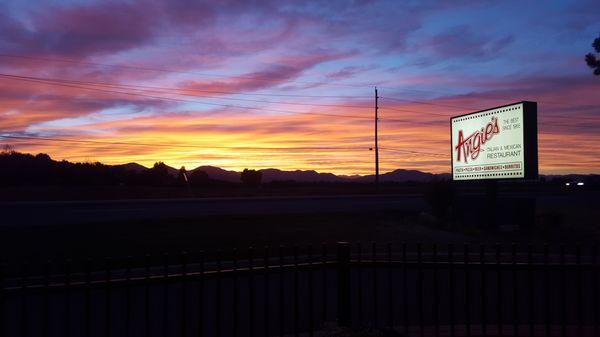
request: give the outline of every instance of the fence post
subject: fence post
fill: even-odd
[[[338,242],[337,245],[338,283],[338,307],[337,322],[339,326],[346,327],[351,326],[351,301],[350,278],[350,244],[347,242]]]
[[[0,261],[0,336],[4,337],[5,336],[5,327],[6,321],[4,316],[5,314],[4,306],[5,304],[5,300],[4,295],[5,297],[4,288],[5,287],[4,280],[5,276],[4,274],[6,269],[3,261]]]

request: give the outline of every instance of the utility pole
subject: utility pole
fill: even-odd
[[[375,106],[374,127],[375,149],[375,181],[376,189],[378,192],[379,188],[379,162],[378,139],[378,94],[377,87],[375,87]]]

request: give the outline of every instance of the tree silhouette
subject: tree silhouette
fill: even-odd
[[[151,170],[157,173],[157,174],[164,175],[168,174],[168,169],[165,163],[163,162],[155,162]]]
[[[4,153],[8,154],[14,152],[14,150],[13,146],[9,144],[6,144],[2,146],[2,151],[0,153]]]
[[[98,163],[72,163],[65,161],[54,161],[46,154],[41,153],[36,155],[25,154],[10,150],[12,151],[0,151],[0,186],[43,186],[54,185],[77,186],[99,185],[112,186],[127,182],[127,173],[121,168],[109,166]]]
[[[262,172],[260,171],[254,170],[244,169],[242,173],[241,174],[241,180],[244,185],[251,187],[255,187],[260,185],[262,178]]]
[[[158,185],[160,186],[171,185],[174,178],[169,174],[168,167],[162,162],[156,162],[151,169],[147,171],[149,175],[149,179],[148,183],[152,185]]]
[[[587,64],[590,68],[594,69],[594,75],[600,75],[600,58],[597,58],[593,53],[590,53],[586,54],[585,59]],[[600,35],[599,37],[595,39],[591,46],[597,51],[595,52],[600,54]]]

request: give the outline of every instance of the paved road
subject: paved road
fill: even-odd
[[[185,218],[195,218],[205,216],[233,215],[288,214],[308,213],[389,211],[416,212],[428,209],[428,204],[421,195],[403,195],[298,196],[290,197],[259,197],[176,199],[124,200],[108,201],[82,201],[0,202],[0,226],[17,226],[26,225],[30,226],[64,224],[82,224],[114,221]],[[600,194],[593,192],[587,193],[559,194],[541,194],[525,193],[503,194],[503,197],[535,197],[538,207],[553,209],[573,208],[588,214],[600,201]],[[485,198],[484,196],[470,195],[471,199]]]
[[[404,211],[418,211],[426,208],[428,203],[419,195],[362,195],[360,196],[324,196],[280,197],[230,198],[179,199],[131,200],[107,201],[71,201],[49,202],[18,202],[0,203],[1,225],[6,226],[30,226],[62,224],[82,224],[114,221],[183,218],[191,218],[204,216],[225,215],[287,214],[304,213],[387,211],[391,210]]]

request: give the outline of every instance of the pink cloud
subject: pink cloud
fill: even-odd
[[[193,90],[230,91],[252,91],[284,84],[299,77],[305,71],[319,64],[348,57],[350,53],[322,53],[324,54],[302,55],[297,55],[281,57],[274,60],[263,70],[253,72],[238,76],[233,76],[229,79],[218,81],[187,81],[180,84],[180,88],[186,90]]]

